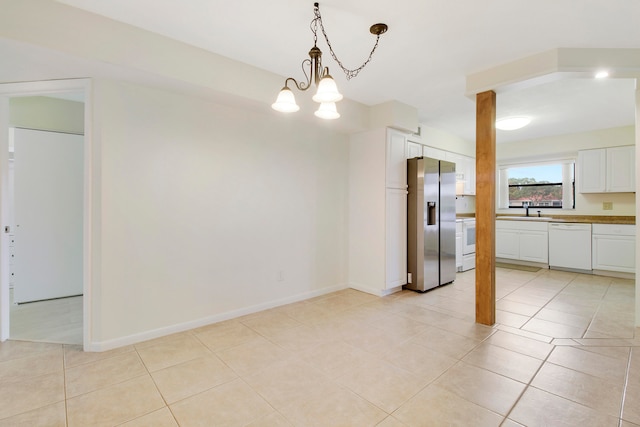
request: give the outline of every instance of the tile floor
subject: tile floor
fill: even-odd
[[[104,353],[82,353],[80,346],[13,341],[0,344],[0,426],[359,426],[399,427],[404,426],[640,426],[640,335],[633,325],[634,290],[632,281],[546,270],[535,273],[501,268],[497,270],[498,322],[493,328],[474,324],[474,270],[459,274],[454,284],[423,294],[405,291],[381,299],[352,289]]]
[[[17,340],[42,341],[55,343],[82,344],[83,340],[83,317],[82,307],[83,301],[82,296],[69,297],[23,304],[13,304],[13,290],[10,290],[10,337]]]

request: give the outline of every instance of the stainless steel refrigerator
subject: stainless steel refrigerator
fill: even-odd
[[[455,223],[456,219],[455,204],[456,190],[455,163],[422,157],[407,160],[408,186],[408,239],[408,271],[411,280],[404,288],[422,292],[453,282],[456,274],[455,255]]]

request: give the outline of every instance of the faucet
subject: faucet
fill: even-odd
[[[524,208],[525,208],[525,216],[528,217],[529,217],[529,202],[524,202],[522,203]]]

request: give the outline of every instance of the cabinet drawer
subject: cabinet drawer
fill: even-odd
[[[600,235],[611,235],[632,236],[636,235],[635,229],[635,225],[609,224],[593,224],[592,233]]]
[[[496,229],[514,230],[523,231],[535,231],[548,232],[548,222],[536,222],[524,220],[521,221],[517,220],[496,220]]]

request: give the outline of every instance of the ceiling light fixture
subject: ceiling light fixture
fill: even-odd
[[[514,130],[519,129],[527,125],[531,122],[531,119],[527,117],[510,117],[497,120],[495,125],[497,129],[504,130]]]
[[[314,3],[314,17],[310,25],[314,40],[314,45],[309,52],[310,59],[302,60],[302,68],[305,75],[306,81],[300,82],[291,77],[287,78],[284,85],[272,107],[275,110],[288,113],[298,111],[300,107],[296,103],[294,95],[288,85],[291,81],[299,91],[307,91],[313,83],[318,86],[316,94],[311,98],[316,102],[320,103],[319,109],[315,112],[316,116],[325,119],[335,119],[339,117],[335,103],[343,99],[343,95],[338,90],[334,80],[329,73],[328,67],[322,67],[322,52],[317,46],[317,37],[318,25],[330,50],[331,55],[345,73],[347,80],[357,76],[362,69],[370,62],[378,44],[380,36],[387,31],[388,25],[381,23],[375,24],[370,27],[370,32],[376,36],[376,42],[367,59],[361,66],[353,70],[347,69],[337,57],[333,50],[323,25],[319,9],[319,3]]]
[[[609,75],[608,71],[604,70],[596,73],[595,76],[596,79],[600,79],[607,78]]]

